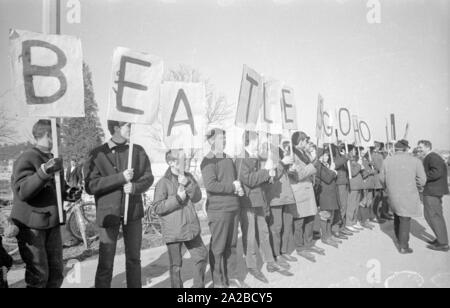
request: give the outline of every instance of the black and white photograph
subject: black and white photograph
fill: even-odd
[[[278,304],[301,288],[450,288],[450,0],[0,0],[0,289],[41,288],[121,288],[172,289],[166,304]]]

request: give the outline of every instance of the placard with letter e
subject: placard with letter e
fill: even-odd
[[[162,80],[164,67],[162,59],[147,53],[138,52],[122,47],[116,47],[113,54],[112,75],[112,81],[107,114],[107,119],[131,123],[148,124],[153,124],[157,119],[159,106],[160,88]]]

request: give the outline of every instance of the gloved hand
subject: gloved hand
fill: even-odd
[[[52,158],[46,163],[42,165],[42,168],[45,173],[50,175],[58,172],[62,170],[63,168],[63,162],[61,158]]]
[[[75,202],[81,199],[82,194],[83,190],[81,188],[75,187],[71,187],[67,192],[67,194],[66,201],[71,202]]]

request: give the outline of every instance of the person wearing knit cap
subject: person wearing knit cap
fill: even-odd
[[[381,183],[387,190],[390,205],[394,213],[394,225],[395,235],[398,242],[398,249],[401,254],[411,254],[413,251],[409,246],[409,238],[412,217],[422,217],[422,207],[418,189],[424,187],[427,179],[422,162],[408,153],[409,145],[407,140],[400,140],[395,145],[395,154],[387,158],[384,162],[380,176]]]

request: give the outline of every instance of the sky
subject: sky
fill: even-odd
[[[236,104],[239,93],[243,65],[246,64],[260,73],[282,81],[294,88],[300,128],[314,137],[315,132],[317,100],[319,93],[323,96],[326,109],[345,107],[369,124],[375,140],[385,141],[385,119],[393,112],[397,118],[397,135],[403,136],[406,123],[410,124],[408,139],[413,146],[420,139],[431,139],[435,148],[450,149],[449,73],[450,67],[450,2],[443,0],[380,0],[380,23],[369,23],[367,17],[371,0],[111,0],[97,0],[81,1],[81,23],[68,24],[65,16],[67,0],[62,0],[62,33],[79,37],[82,41],[84,60],[91,68],[96,100],[99,105],[101,122],[105,120],[110,85],[113,48],[120,46],[127,47],[137,51],[145,51],[163,58],[166,68],[175,68],[182,63],[197,69],[212,82],[217,90],[225,95],[230,104]],[[18,108],[12,93],[8,53],[8,32],[10,28],[41,32],[41,0],[0,0],[0,102],[12,116],[16,116]],[[17,115],[17,126],[20,135],[25,137],[34,120]]]

